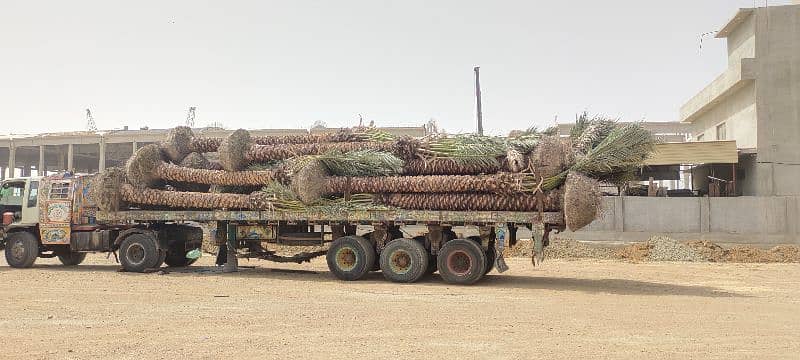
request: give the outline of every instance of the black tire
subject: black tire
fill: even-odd
[[[5,249],[5,255],[7,263],[12,267],[17,268],[31,268],[39,255],[39,244],[38,240],[32,233],[22,231],[24,232],[16,232],[9,234]]]
[[[156,244],[155,240],[152,236],[144,234],[133,234],[124,239],[119,250],[119,256],[121,264],[126,271],[131,272],[143,272],[149,268],[154,268],[161,256]]]
[[[66,266],[76,266],[80,264],[84,261],[87,254],[86,253],[72,252],[67,252],[56,255],[61,263]]]
[[[380,258],[380,267],[385,278],[393,282],[408,283],[414,282],[420,279],[426,272],[428,268],[429,256],[424,246],[414,239],[402,238],[393,240],[387,244],[381,253]]]
[[[490,241],[488,245],[487,250],[484,250],[486,259],[486,267],[484,271],[484,275],[488,274],[494,268],[494,264],[496,257],[496,252],[494,248],[494,242]],[[481,238],[478,236],[471,236],[467,239],[474,241],[482,250],[481,242]]]
[[[348,281],[352,281],[360,279],[372,269],[376,259],[376,253],[374,248],[369,241],[360,236],[348,235],[335,240],[331,245],[326,256],[327,263],[330,270],[337,278]]]
[[[443,280],[448,283],[464,285],[472,284],[481,279],[484,274],[486,265],[486,255],[479,245],[472,240],[464,239],[456,239],[447,242],[442,248],[438,255],[437,262],[438,270]]]
[[[431,275],[436,272],[437,268],[437,256],[433,255],[428,251],[428,266],[423,276],[423,277]],[[413,239],[426,247],[426,249],[430,248],[430,244],[426,236],[418,236]]]
[[[155,265],[152,267],[156,268],[160,268],[164,263],[167,256],[167,252],[164,250],[159,250],[159,254],[160,254],[159,258]]]
[[[186,258],[186,251],[179,251],[176,249],[172,249],[168,251],[164,262],[167,266],[172,267],[183,267],[188,266],[193,259]]]
[[[492,271],[494,268],[496,257],[496,251],[493,244],[490,243],[485,253],[486,255],[486,267],[484,272],[484,276],[485,275]]]

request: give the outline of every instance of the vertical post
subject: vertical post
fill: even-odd
[[[10,145],[9,150],[8,171],[9,171],[8,178],[14,178],[15,176],[15,172],[16,166],[15,162],[16,154],[16,148],[14,143],[12,142]]]
[[[67,153],[67,168],[66,170],[70,172],[74,172],[74,145],[72,144],[68,144]]]
[[[483,135],[482,112],[481,93],[479,76],[479,72],[480,66],[474,67],[475,79],[476,108],[477,126],[477,131],[478,135]]]
[[[106,148],[105,137],[101,135],[99,145],[99,157],[98,172],[103,172],[101,171],[105,170],[106,156],[105,151],[106,153]]]
[[[228,222],[226,232],[227,230],[227,240],[226,244],[227,248],[227,260],[223,267],[223,273],[238,272],[238,262],[236,246],[237,240],[237,225],[233,223]]]
[[[138,142],[135,140],[133,140],[132,143],[132,153],[135,153],[138,149]]]
[[[46,174],[45,153],[45,145],[40,145],[39,148],[39,161],[37,170],[38,176],[45,176]]]
[[[732,164],[732,174],[731,187],[730,191],[729,196],[737,196],[736,185],[737,181],[736,176],[736,163]]]

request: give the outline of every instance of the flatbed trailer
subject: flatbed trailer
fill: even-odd
[[[221,246],[226,256],[217,260],[235,268],[236,256],[253,257],[282,262],[303,262],[317,256],[326,256],[331,271],[342,280],[356,280],[369,271],[380,268],[390,280],[404,282],[415,281],[425,274],[440,270],[446,281],[456,283],[473,283],[494,268],[501,272],[506,269],[501,254],[504,247],[516,245],[516,228],[525,226],[532,231],[537,255],[541,258],[542,250],[547,244],[550,231],[563,229],[563,214],[558,212],[462,211],[442,211],[389,209],[330,212],[326,211],[244,211],[226,210],[192,211],[130,210],[113,212],[97,212],[98,223],[117,224],[151,224],[191,222],[216,224],[216,243]],[[331,242],[330,250],[282,257],[268,250],[270,243],[289,245],[323,245]],[[414,236],[404,229],[413,226],[424,229],[423,233]],[[478,235],[458,240],[458,234],[476,230]],[[424,252],[428,259],[421,259],[420,252]],[[443,251],[446,257],[439,261],[439,256]],[[423,270],[416,263],[426,263]]]
[[[170,266],[189,266],[193,260],[186,255],[202,247],[203,227],[216,227],[212,236],[220,247],[217,263],[225,266],[226,271],[236,271],[238,257],[252,257],[281,262],[301,262],[325,255],[330,271],[341,280],[358,280],[370,271],[381,270],[387,279],[397,282],[413,282],[437,270],[446,282],[458,284],[473,284],[494,268],[501,272],[507,269],[501,255],[504,247],[516,245],[516,228],[525,226],[533,231],[534,251],[541,261],[542,248],[547,246],[550,231],[564,229],[562,212],[450,211],[406,210],[400,209],[324,211],[318,210],[299,211],[271,210],[267,211],[221,210],[139,210],[99,211],[90,196],[93,175],[77,176],[68,174],[27,180],[24,191],[22,216],[19,220],[4,227],[7,233],[6,259],[13,267],[30,267],[37,257],[58,257],[66,265],[78,265],[87,252],[114,252],[126,271],[143,271],[166,264]],[[269,249],[273,244],[294,246],[313,245],[321,249],[283,257]],[[405,230],[411,225],[423,230],[414,236]],[[467,230],[477,230],[477,235],[466,237]]]

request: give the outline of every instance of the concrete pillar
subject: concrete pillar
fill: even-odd
[[[135,153],[138,149],[138,142],[134,140],[133,142],[132,140],[132,153]]]
[[[68,144],[67,153],[67,171],[74,172],[74,145],[72,144]]]
[[[700,207],[700,233],[709,233],[711,228],[710,201],[711,201],[709,196],[699,197]]]
[[[39,148],[39,161],[37,167],[37,172],[39,176],[45,176],[47,171],[45,161],[45,145],[40,145]]]
[[[15,146],[12,141],[10,145],[9,150],[9,156],[8,165],[9,173],[8,177],[12,178],[16,175],[14,174],[16,165],[15,162],[16,154],[16,150]]]
[[[101,172],[105,170],[106,154],[106,147],[105,138],[101,136],[99,146],[99,159],[98,172]]]

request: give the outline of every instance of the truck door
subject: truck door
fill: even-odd
[[[24,195],[22,202],[21,218],[20,223],[27,225],[35,225],[39,221],[38,210],[39,179],[30,179],[25,189]]]
[[[43,179],[39,189],[38,208],[38,218],[41,240],[43,244],[70,244],[72,209],[71,195],[72,193],[72,179],[49,177]]]

